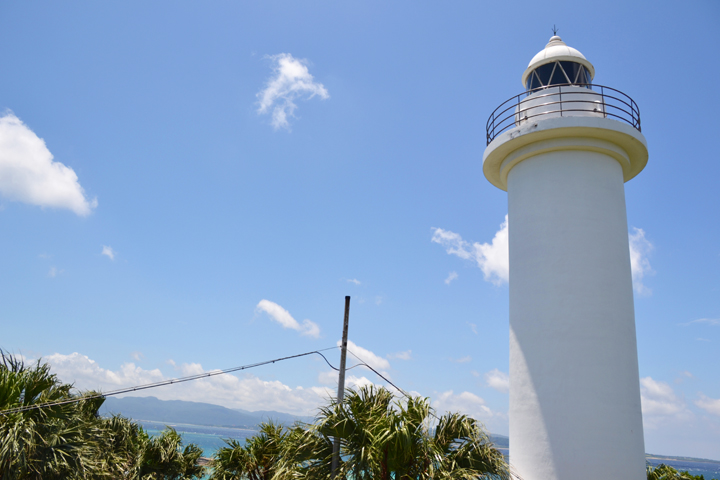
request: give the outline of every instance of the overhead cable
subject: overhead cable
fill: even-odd
[[[334,367],[321,352],[338,348],[339,347],[329,347],[329,348],[283,357],[265,361],[222,370],[217,370],[205,373],[172,379],[120,389],[107,392],[75,397],[73,398],[55,402],[49,402],[40,404],[17,407],[0,411],[0,415],[7,415],[32,410],[79,402],[92,399],[100,398],[154,388],[174,384],[186,382],[239,371],[253,368],[265,365],[315,354],[320,355],[331,368],[338,371],[338,368]]]

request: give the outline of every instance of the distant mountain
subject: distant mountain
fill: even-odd
[[[212,404],[176,400],[168,401],[160,400],[155,397],[108,397],[100,410],[101,415],[117,414],[137,420],[142,420],[173,424],[180,423],[185,424],[242,428],[255,428],[259,423],[270,419],[285,425],[290,425],[297,421],[312,421],[312,417],[298,417],[286,413],[270,411],[251,412],[243,410],[235,410]]]
[[[274,411],[257,411],[253,412],[240,409],[230,409],[217,405],[205,403],[175,400],[171,401],[160,400],[155,397],[108,397],[100,410],[101,415],[119,414],[137,421],[147,421],[171,424],[181,424],[218,427],[243,428],[253,429],[263,421],[272,420],[278,423],[289,426],[297,421],[312,423],[315,418],[307,416],[296,416],[286,413]],[[509,440],[506,436],[491,434],[490,439],[498,448],[508,448]]]
[[[290,414],[274,411],[261,411],[249,412],[242,410],[236,409],[236,411],[260,417],[264,421],[272,420],[272,421],[286,425],[291,425],[298,421],[305,423],[313,423],[316,418],[309,416],[297,416]]]

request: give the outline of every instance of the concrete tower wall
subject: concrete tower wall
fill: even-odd
[[[599,148],[597,142],[576,137],[561,149],[549,150],[541,147],[542,142],[525,146],[524,159],[508,168],[510,279],[510,462],[524,480],[641,479],[645,476],[644,451],[633,300],[625,203],[623,165],[610,153],[613,147]]]

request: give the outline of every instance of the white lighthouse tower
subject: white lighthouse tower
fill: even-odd
[[[555,35],[531,61],[521,78],[526,91],[501,105],[489,118],[483,168],[486,178],[497,187],[508,192],[509,229],[510,361],[510,463],[522,480],[558,480],[645,479],[645,461],[624,183],[638,174],[647,163],[648,154],[637,105],[627,95],[608,87],[591,84],[595,67],[577,50],[568,46]]]

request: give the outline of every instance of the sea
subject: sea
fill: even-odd
[[[212,457],[217,450],[227,445],[224,439],[236,439],[243,445],[244,440],[258,433],[257,430],[235,428],[203,426],[183,424],[170,424],[158,422],[144,421],[139,421],[145,431],[152,436],[158,436],[166,426],[172,427],[182,436],[184,445],[191,443],[197,444],[203,451],[203,457]]]
[[[254,429],[246,429],[202,426],[182,424],[169,424],[181,434],[184,444],[194,443],[204,450],[203,457],[212,457],[218,449],[226,446],[225,439],[235,439],[241,442],[257,433]],[[647,458],[647,462],[654,466],[663,463],[671,466],[679,471],[687,471],[693,475],[703,475],[706,480],[720,480],[720,462],[708,461],[697,459],[662,458],[654,456]],[[149,435],[159,435],[167,424],[157,422],[139,421]],[[500,448],[504,455],[508,453],[506,448]]]

